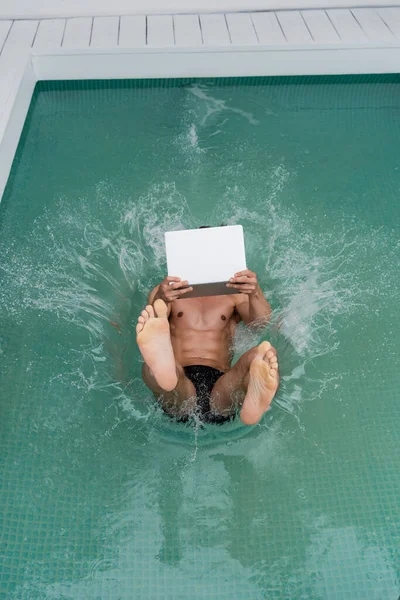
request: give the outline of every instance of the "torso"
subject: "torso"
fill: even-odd
[[[172,302],[169,320],[170,324],[172,344],[177,361],[183,366],[196,365],[204,365],[216,368],[224,372],[229,369],[232,357],[232,340],[237,325],[240,319],[235,311],[235,295],[227,295],[187,299],[182,299]]]

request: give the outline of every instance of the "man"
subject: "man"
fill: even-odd
[[[143,378],[146,384],[159,400],[164,410],[172,416],[185,420],[195,411],[203,421],[221,423],[231,418],[240,405],[240,419],[247,425],[256,424],[268,409],[279,385],[278,365],[276,351],[268,341],[247,351],[231,369],[233,335],[239,322],[243,321],[246,325],[253,326],[268,322],[272,309],[263,294],[254,271],[244,270],[231,278],[227,286],[237,290],[238,294],[192,298],[185,298],[185,294],[192,290],[187,281],[181,281],[179,277],[167,277],[150,292],[148,304],[139,317],[136,329],[139,348],[144,359]]]

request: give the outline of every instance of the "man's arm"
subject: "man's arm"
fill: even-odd
[[[157,300],[160,296],[159,297],[160,284],[156,286],[155,286],[148,296],[148,304],[153,305],[154,305],[155,300]],[[168,311],[168,317],[170,313],[170,303],[167,303]]]
[[[177,277],[167,276],[164,280],[151,291],[148,297],[148,303],[154,306],[154,302],[158,299],[162,299],[167,304],[168,310],[168,318],[171,311],[171,303],[193,289],[192,287],[188,287],[188,281],[182,281]]]
[[[245,270],[235,274],[235,277],[231,278],[226,287],[236,288],[240,295],[237,296],[236,309],[239,315],[245,324],[254,326],[265,325],[269,322],[272,310],[270,305],[264,296],[257,279],[257,275],[253,272],[249,270]]]

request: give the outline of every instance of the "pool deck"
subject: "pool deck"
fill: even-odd
[[[184,76],[300,74],[339,73],[373,73],[398,72],[400,63],[400,5],[391,7],[315,9],[195,14],[127,15],[32,19],[0,19],[0,198],[4,188],[35,83],[41,79]]]

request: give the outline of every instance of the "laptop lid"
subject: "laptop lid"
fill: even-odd
[[[194,287],[194,291],[184,297],[192,297],[202,295],[216,295],[232,293],[237,293],[235,289],[227,288],[225,284],[236,272],[246,269],[246,262],[243,229],[241,225],[229,226],[167,232],[165,234],[168,275],[179,277],[183,280],[188,280],[190,286]]]

